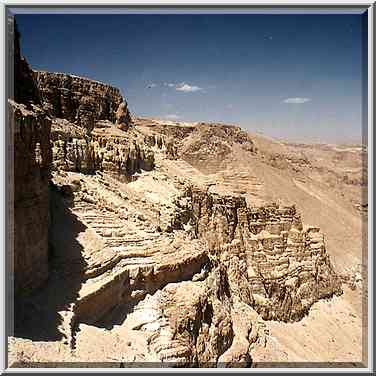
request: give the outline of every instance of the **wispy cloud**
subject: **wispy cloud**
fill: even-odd
[[[175,84],[173,83],[168,83],[166,82],[162,85],[169,87],[175,87]]]
[[[164,82],[160,84],[159,85],[155,83],[149,83],[146,88],[154,88],[158,86],[162,86],[175,89],[177,91],[183,92],[187,93],[200,91],[204,91],[204,89],[198,86],[192,85],[185,82],[178,83]]]
[[[194,92],[198,91],[203,90],[201,87],[190,85],[186,83],[183,82],[183,83],[176,85],[175,88],[177,91],[186,92]]]
[[[175,120],[179,119],[180,117],[179,115],[175,114],[170,114],[163,116],[168,119]]]
[[[283,100],[283,103],[294,104],[303,104],[307,102],[310,102],[311,100],[310,98],[298,97],[290,97],[292,98],[287,98]]]

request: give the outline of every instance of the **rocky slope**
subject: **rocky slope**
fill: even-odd
[[[197,220],[197,231],[207,242],[210,254],[220,266],[226,266],[225,278],[227,278],[231,295],[237,295],[245,303],[252,306],[266,320],[270,319],[282,321],[299,320],[309,311],[310,306],[320,298],[329,297],[336,293],[341,294],[340,283],[334,271],[325,249],[323,234],[315,227],[303,227],[301,220],[294,207],[279,207],[275,205],[259,208],[248,208],[244,198],[223,197],[195,191],[192,195],[193,214]]]
[[[97,170],[104,171],[111,171],[116,174],[128,176],[142,169],[149,170],[153,168],[153,154],[145,144],[143,139],[132,129],[132,121],[126,102],[117,88],[91,80],[65,74],[44,72],[33,72],[40,91],[44,108],[50,113],[53,118],[51,134],[53,157],[53,169],[57,170],[76,171],[91,173]]]
[[[44,323],[58,322],[59,331],[74,355],[64,355],[72,361],[90,361],[93,357],[85,351],[91,326],[109,328],[112,335],[104,335],[103,342],[121,346],[125,338],[133,338],[131,346],[122,355],[127,359],[182,366],[250,366],[252,362],[252,346],[263,340],[264,320],[296,321],[305,316],[314,302],[321,298],[341,293],[340,283],[330,263],[321,234],[317,228],[304,227],[295,208],[272,205],[261,207],[248,207],[245,198],[235,192],[230,194],[225,184],[213,184],[205,176],[182,159],[171,157],[164,134],[152,134],[144,129],[129,129],[146,142],[155,159],[154,169],[131,175],[132,179],[123,179],[121,174],[107,170],[86,174],[79,171],[57,169],[53,173],[53,185],[51,213],[52,229],[50,236],[54,251],[54,278],[46,289],[37,294],[24,306],[23,323],[18,329],[21,337],[35,330],[33,316],[42,317]],[[116,351],[107,349],[106,354],[95,352],[96,360],[107,361],[112,357],[120,359]],[[50,339],[49,327],[38,324],[38,332]],[[29,313],[30,305],[45,308]],[[65,291],[58,297],[54,296],[56,290]],[[124,141],[131,135],[123,135]]]
[[[304,221],[322,229],[326,235],[326,245],[339,272],[347,273],[350,266],[363,264],[362,255],[367,217],[367,153],[364,147],[349,147],[330,145],[291,145],[256,134],[244,132],[238,127],[222,124],[217,132],[218,125],[204,123],[187,123],[169,122],[153,119],[141,119],[134,117],[135,128],[145,133],[155,133],[174,138],[178,146],[178,157],[200,171],[205,177],[212,190],[218,193],[236,193],[245,197],[248,205],[260,207],[274,203],[288,206],[295,205],[302,215]]]
[[[337,240],[350,226],[360,231],[360,215],[350,202],[342,206],[331,197],[305,169],[311,165],[309,159],[293,154],[289,159],[282,152],[273,160],[273,144],[252,136],[238,127],[221,124],[182,124],[130,117],[126,102],[117,89],[98,82],[60,73],[35,72],[27,75],[33,82],[25,85],[40,93],[35,102],[43,105],[43,111],[34,104],[25,105],[8,102],[13,110],[10,123],[15,131],[15,170],[17,186],[15,204],[16,236],[19,243],[16,254],[23,261],[26,245],[32,256],[44,255],[38,266],[30,265],[30,270],[47,269],[47,235],[50,243],[50,276],[47,284],[22,301],[17,310],[14,337],[10,339],[10,364],[23,366],[39,366],[34,362],[72,362],[95,362],[113,366],[137,365],[216,367],[249,367],[263,361],[290,360],[284,354],[289,347],[280,338],[289,338],[297,327],[300,342],[305,335],[303,324],[319,304],[326,305],[325,299],[350,306],[347,285],[335,266],[340,265],[342,271],[360,261],[356,243],[352,248],[336,248]],[[337,352],[343,361],[360,361],[360,344],[356,342],[353,356]],[[344,228],[332,223],[338,212],[342,214]],[[323,309],[331,325],[334,313]],[[354,286],[359,295],[362,276]],[[30,246],[28,238],[31,230],[34,241]],[[305,360],[313,354],[303,350]],[[346,237],[342,241],[347,247],[350,241]],[[310,336],[320,341],[318,332]],[[281,342],[275,343],[269,338],[279,338]],[[282,332],[289,324],[290,333]],[[305,225],[307,217],[313,225]],[[299,359],[299,351],[291,346]]]

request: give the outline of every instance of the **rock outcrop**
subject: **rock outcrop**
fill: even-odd
[[[117,127],[123,130],[127,130],[131,121],[130,114],[127,107],[127,104],[124,100],[119,106],[116,113],[116,123]]]
[[[152,331],[148,340],[150,352],[161,362],[176,366],[221,367],[249,367],[252,363],[252,346],[263,339],[264,320],[297,321],[307,315],[312,304],[323,298],[342,293],[340,280],[333,268],[326,252],[322,234],[318,228],[303,226],[295,207],[279,207],[275,205],[262,208],[249,208],[242,197],[216,195],[195,187],[189,187],[184,195],[175,201],[176,205],[171,225],[176,231],[184,228],[191,232],[192,238],[204,239],[209,260],[189,282],[170,284],[139,304],[132,315],[137,330]]]
[[[162,202],[147,198],[147,192],[152,192],[167,179],[156,170],[150,178],[140,176],[139,181],[125,184],[114,178],[108,172],[91,175],[59,171],[54,174],[56,202],[60,200],[62,210],[73,213],[74,222],[54,222],[52,240],[62,256],[68,245],[57,243],[60,228],[64,227],[68,233],[77,220],[84,225],[80,242],[86,264],[82,270],[75,272],[67,262],[70,278],[80,278],[84,281],[72,306],[67,334],[71,344],[75,343],[78,329],[84,324],[98,326],[124,320],[124,312],[128,315],[124,325],[130,325],[132,330],[146,336],[148,345],[144,350],[148,357],[154,361],[176,366],[218,367],[237,366],[249,367],[252,363],[252,347],[262,336],[262,320],[295,321],[305,317],[314,301],[341,293],[340,282],[331,265],[321,233],[318,228],[304,227],[295,207],[281,207],[274,205],[261,208],[247,207],[244,197],[214,194],[204,189],[169,178],[166,186],[161,186],[168,198]],[[70,217],[53,214],[53,218]]]
[[[304,225],[295,207],[274,204],[256,205],[257,192],[265,187],[247,170],[221,171],[221,158],[239,153],[254,158],[258,151],[251,137],[238,127],[205,123],[166,126],[163,122],[131,119],[127,104],[117,88],[94,81],[62,73],[32,72],[21,57],[16,33],[15,69],[16,79],[15,101],[9,100],[9,122],[14,138],[15,190],[14,194],[15,280],[16,291],[32,290],[41,285],[48,275],[48,241],[53,251],[54,276],[46,288],[33,296],[36,307],[43,306],[37,324],[46,330],[54,321],[73,357],[88,326],[111,330],[111,347],[117,335],[121,343],[129,335],[134,337],[144,360],[176,366],[211,367],[250,367],[252,363],[252,347],[263,338],[264,322],[268,320],[291,322],[301,320],[317,300],[342,294],[341,285],[326,251],[324,237],[319,228]],[[305,159],[296,159],[288,163],[305,165]],[[34,326],[35,317],[20,324]],[[286,168],[278,164],[272,168]],[[246,197],[247,190],[254,194]]]
[[[329,297],[335,294],[341,294],[340,281],[335,273],[325,249],[324,238],[319,228],[308,226],[304,227],[295,207],[280,207],[276,205],[259,208],[248,207],[243,197],[223,197],[194,189],[188,192],[191,201],[194,225],[197,235],[204,238],[207,242],[210,256],[214,263],[224,266],[229,285],[229,291],[243,302],[253,307],[265,319],[288,321],[301,319],[308,311],[311,305],[321,298]]]
[[[117,175],[128,177],[142,170],[151,170],[154,166],[154,155],[152,151],[144,142],[143,137],[132,128],[132,121],[127,104],[117,88],[95,81],[66,74],[43,72],[34,72],[41,94],[44,108],[54,117],[52,125],[51,139],[53,144],[53,169],[89,173],[97,171],[108,171]]]
[[[48,236],[49,216],[48,207],[49,203],[48,188],[50,176],[51,151],[50,142],[50,134],[51,120],[41,108],[36,105],[40,103],[40,96],[30,68],[25,60],[21,56],[19,45],[19,35],[15,26],[14,35],[14,63],[15,85],[14,100],[8,100],[8,124],[13,143],[14,183],[14,224],[14,251],[13,255],[14,265],[14,287],[16,295],[29,292],[40,286],[48,278]]]
[[[154,168],[154,155],[151,149],[145,146],[142,141],[135,138],[117,136],[111,135],[106,136],[98,133],[92,132],[89,138],[72,138],[67,135],[64,137],[53,138],[53,169],[58,170],[73,171],[78,172],[91,173],[95,171],[107,171],[120,176],[128,177],[139,171],[144,170],[149,171]]]
[[[51,113],[54,117],[66,119],[84,128],[89,132],[93,129],[95,122],[102,120],[108,120],[114,123],[118,119],[116,114],[120,106],[121,112],[121,121],[128,125],[131,121],[127,105],[118,89],[100,82],[63,73],[53,73],[41,71],[35,71],[34,74],[42,97],[44,108]]]
[[[237,126],[218,123],[204,123],[206,122],[180,124],[176,122],[166,122],[159,120],[140,118],[134,118],[134,124],[148,134],[149,142],[161,145],[163,139],[170,159],[177,159],[178,157],[190,163],[195,162],[195,165],[201,169],[209,171],[219,164],[223,158],[231,153],[235,145],[243,150],[252,154],[257,153],[257,148],[249,134]]]

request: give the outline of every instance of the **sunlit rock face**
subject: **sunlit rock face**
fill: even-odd
[[[118,89],[109,85],[92,80],[63,73],[53,73],[41,71],[35,71],[34,75],[41,94],[44,107],[55,117],[66,119],[84,128],[89,132],[93,129],[95,122],[99,120],[108,120],[114,123],[117,119],[117,112],[120,106],[121,110],[119,114],[121,122],[129,125],[131,121],[127,105]]]
[[[91,346],[97,346],[97,338],[106,343],[104,353],[87,351],[97,361],[107,361],[109,354],[127,359],[166,363],[173,366],[224,367],[250,367],[252,363],[252,345],[262,341],[267,320],[290,322],[301,320],[319,299],[341,294],[341,285],[329,259],[323,235],[318,227],[305,226],[294,205],[275,204],[267,200],[259,205],[264,183],[238,162],[247,157],[251,166],[261,158],[253,138],[239,127],[214,123],[168,124],[156,120],[131,118],[127,104],[117,88],[95,81],[63,73],[33,72],[21,56],[16,33],[15,67],[16,87],[14,100],[9,100],[9,123],[14,141],[14,256],[16,293],[38,290],[35,306],[43,306],[38,315],[29,314],[30,320],[20,320],[26,331],[50,325],[56,314],[57,330],[64,338],[65,360],[74,354],[75,362]],[[37,289],[48,279],[48,244],[54,251],[51,264],[55,273],[43,289]],[[280,156],[266,160],[266,164],[280,169],[289,167]],[[291,160],[297,166],[308,166],[305,159]],[[135,345],[120,348],[130,336]],[[221,162],[225,157],[234,162],[229,167]],[[248,201],[247,191],[254,194]]]
[[[225,197],[211,194],[191,188],[188,192],[191,202],[197,235],[207,241],[209,253],[215,262],[225,267],[231,293],[239,297],[241,301],[250,305],[266,319],[289,321],[299,320],[307,313],[311,305],[319,299],[341,293],[340,282],[333,268],[325,248],[324,237],[319,228],[313,227],[304,227],[295,207],[281,207],[274,205],[258,208],[247,207],[245,199],[241,197]]]
[[[52,126],[53,160],[53,168],[68,171],[84,172],[109,171],[115,174],[129,176],[141,170],[151,170],[154,166],[154,156],[152,150],[144,143],[144,139],[138,135],[132,127],[132,121],[127,103],[121,95],[117,88],[92,80],[62,73],[34,72],[35,77],[40,91],[44,108],[54,117]]]

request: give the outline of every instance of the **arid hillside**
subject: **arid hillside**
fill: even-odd
[[[15,164],[18,193],[15,198],[16,236],[20,238],[14,251],[16,281],[23,281],[16,293],[14,334],[9,338],[9,365],[15,367],[51,367],[78,366],[125,367],[139,366],[220,367],[253,367],[290,366],[302,362],[311,367],[316,363],[335,362],[358,368],[364,360],[363,325],[366,273],[365,255],[367,210],[364,191],[366,187],[366,151],[361,148],[330,145],[298,145],[285,143],[247,132],[237,126],[211,123],[183,123],[141,118],[131,113],[120,91],[112,86],[89,79],[61,73],[33,72],[23,59],[23,73],[18,82],[34,89],[33,98],[19,97],[9,101],[11,129],[15,132]],[[27,249],[27,239],[30,232],[34,235],[33,247]],[[31,281],[21,279],[26,269]],[[25,202],[23,192],[33,193]],[[44,203],[39,212],[37,205],[42,199]]]
[[[236,126],[227,126],[223,124],[207,124],[203,123],[183,124],[158,120],[136,119],[136,125],[145,132],[159,132],[178,140],[179,156],[203,174],[211,191],[244,196],[248,205],[259,207],[271,202],[284,205],[295,205],[299,210],[305,223],[320,227],[325,234],[325,244],[336,270],[345,281],[367,279],[367,151],[362,145],[296,144],[284,142],[242,130]],[[361,297],[345,287],[345,294],[334,304],[327,303],[331,308],[329,313],[325,302],[322,309],[315,310],[315,315],[323,317],[316,320],[323,325],[319,332],[328,340],[335,342],[336,332],[343,329],[344,322],[337,317],[341,312],[352,317],[348,335],[354,338],[361,344],[361,319],[366,307]],[[294,325],[295,330],[290,331],[276,323],[273,328],[276,338],[281,337],[280,341],[287,346],[289,339],[294,340],[295,332],[300,330],[305,341],[312,337],[311,346],[316,349],[310,355],[317,363],[322,355],[320,341],[316,347],[312,328],[301,323]],[[310,359],[305,352],[308,345],[299,346],[294,356],[287,357],[280,354],[285,361],[301,361]],[[344,336],[337,347],[343,346],[347,340]],[[332,361],[340,361],[333,354]],[[347,355],[354,354],[352,347]],[[353,317],[358,317],[356,326]],[[368,295],[364,289],[364,299]],[[352,310],[358,311],[356,316]]]
[[[338,270],[344,272],[362,262],[362,245],[364,241],[366,225],[361,225],[367,218],[367,150],[360,145],[291,144],[244,131],[240,127],[222,124],[190,123],[166,122],[159,120],[135,119],[136,128],[144,132],[160,133],[175,140],[179,157],[197,169],[216,185],[215,190],[219,189],[245,196],[249,205],[258,206],[273,202],[290,205],[294,203],[301,213],[305,222],[325,229],[327,246]]]

